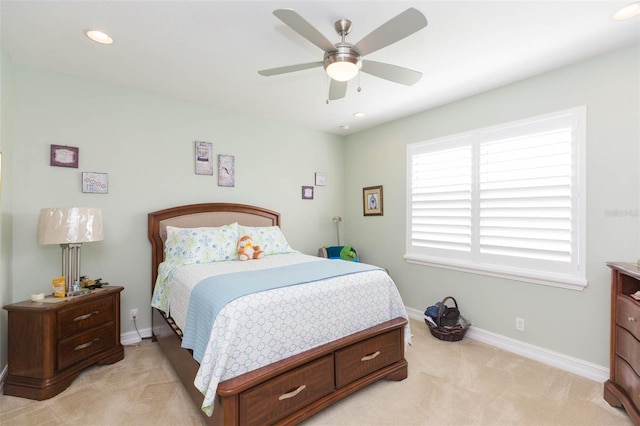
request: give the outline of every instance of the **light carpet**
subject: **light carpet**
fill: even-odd
[[[444,342],[433,338],[424,322],[412,320],[413,345],[406,350],[410,376],[402,382],[384,381],[375,383],[303,422],[304,426],[327,425],[611,425],[632,425],[624,410],[610,407],[602,397],[602,384],[575,375],[467,338],[459,342]],[[202,425],[198,409],[194,406],[156,343],[146,340],[141,345],[125,347],[125,360],[109,366],[94,366],[87,369],[63,392],[49,400],[36,401],[0,395],[0,425]]]

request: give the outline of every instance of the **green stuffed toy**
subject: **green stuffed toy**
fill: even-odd
[[[319,250],[319,256],[324,257],[331,259],[341,259],[347,261],[359,262],[357,251],[351,246],[326,246]]]

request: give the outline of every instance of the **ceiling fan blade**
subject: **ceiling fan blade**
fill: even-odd
[[[342,82],[331,79],[329,90],[329,95],[328,100],[334,100],[344,98],[346,94],[347,86],[347,81]]]
[[[418,82],[422,78],[422,73],[417,71],[390,64],[367,60],[363,60],[362,63],[361,71],[390,81],[410,86]]]
[[[414,8],[410,8],[378,27],[354,45],[354,48],[363,56],[383,48],[400,40],[414,33],[427,26],[427,21],[425,17],[421,12]]]
[[[321,33],[293,10],[289,9],[278,9],[272,13],[284,23],[304,37],[306,39],[317,46],[324,51],[329,51],[336,50],[335,46]]]
[[[272,76],[287,73],[299,71],[311,68],[319,67],[323,65],[322,60],[317,62],[307,63],[287,66],[279,67],[268,69],[258,71],[259,74],[265,76]]]

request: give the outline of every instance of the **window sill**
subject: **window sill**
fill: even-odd
[[[424,256],[412,255],[403,255],[404,259],[408,263],[441,268],[507,279],[574,290],[583,290],[588,284],[587,278],[578,278],[559,274],[549,273],[513,268],[508,268],[494,265],[478,264],[461,261]]]

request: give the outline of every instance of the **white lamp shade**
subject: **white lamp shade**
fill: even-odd
[[[613,16],[613,20],[623,20],[628,19],[640,14],[640,2],[636,2],[625,6],[616,12]]]
[[[104,239],[102,216],[101,209],[88,207],[72,207],[68,208],[51,208],[41,209],[37,233],[37,239],[39,244],[66,244],[99,241]]]

